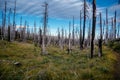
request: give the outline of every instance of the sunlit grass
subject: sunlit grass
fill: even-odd
[[[36,79],[43,80],[81,80],[92,79],[96,80],[107,79],[113,79],[113,65],[116,60],[115,52],[114,52],[105,46],[103,48],[103,57],[100,58],[96,56],[92,59],[89,58],[90,50],[88,49],[82,50],[84,51],[77,49],[77,48],[72,51],[72,53],[68,54],[66,50],[67,49],[62,50],[58,47],[52,46],[47,47],[48,55],[40,55],[41,51],[39,47],[35,47],[33,44],[27,43],[11,42],[11,43],[4,41],[0,41],[0,79],[11,80],[38,80]],[[15,62],[19,62],[23,65],[19,66],[20,67],[14,65]],[[97,55],[97,50],[96,48],[95,55]]]

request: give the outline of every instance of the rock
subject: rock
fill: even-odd
[[[22,65],[20,62],[15,62],[14,65],[18,67]]]

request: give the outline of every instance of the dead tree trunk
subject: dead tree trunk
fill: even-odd
[[[10,20],[11,13],[11,9],[10,7],[8,18],[8,38],[7,38],[10,43],[11,39],[11,32],[10,25],[11,27]]]
[[[62,51],[64,48],[63,44],[64,46],[64,29],[62,27],[61,34],[62,32],[61,37],[61,45],[60,43],[61,46]]]
[[[82,30],[81,26],[82,20],[82,12],[80,10],[80,37],[79,35],[80,40],[79,45],[80,43],[80,49],[82,49]]]
[[[22,24],[22,16],[20,19],[20,40],[21,42],[23,38],[22,31],[23,33]]]
[[[15,37],[16,33],[15,35],[16,24],[15,20],[16,12],[16,0],[15,1],[15,5],[14,9],[13,22],[13,29],[12,33],[13,31],[12,38],[14,41],[15,39]]]
[[[36,21],[34,21],[34,41],[33,41],[35,46],[37,46],[37,44],[36,41],[37,43],[36,38]]]
[[[39,45],[41,48],[42,42],[42,29],[40,27],[39,32]]]
[[[61,42],[60,31],[58,27],[58,42],[59,48],[61,46]]]
[[[84,15],[83,28],[83,35],[82,38],[83,36],[82,41],[82,49],[84,44],[85,33],[86,21],[86,0],[84,0],[84,9],[83,13],[84,11]]]
[[[106,9],[106,40],[105,40],[107,44],[108,38],[108,9]]]
[[[48,5],[46,2],[45,4],[44,8],[45,6],[44,19],[44,25],[43,32],[42,45],[42,55],[48,54],[47,53],[45,49],[45,40],[46,36],[45,38],[46,34],[47,23],[48,13],[47,11]]]
[[[23,31],[23,42],[27,41],[26,40],[26,29],[27,21],[25,21]]]
[[[67,31],[65,29],[65,37],[64,42],[64,46],[66,46],[67,42]]]
[[[98,41],[98,48],[99,46],[98,51],[98,56],[101,57],[102,55],[102,17],[100,12],[100,39]]]
[[[118,33],[117,38],[119,38],[120,34],[120,25],[118,25]]]
[[[73,35],[72,33],[73,39],[73,47],[75,44],[75,34],[74,23],[74,15],[73,18]]]
[[[2,10],[2,15],[1,16],[2,20],[1,23],[2,21],[1,25],[2,23],[1,28],[1,33],[0,38],[2,41],[3,37],[3,19],[4,19],[3,15],[3,11]]]
[[[69,42],[68,49],[68,53],[71,53],[71,31],[70,33],[71,29],[71,22],[69,22]]]
[[[111,29],[112,41],[114,38],[114,19],[113,18],[111,19],[112,23],[111,21],[112,31]]]
[[[10,25],[8,25],[8,41],[10,42],[11,41],[10,36]]]
[[[96,22],[96,0],[93,0],[93,9],[92,22],[92,32],[91,45],[91,51],[90,58],[93,58],[94,50],[94,42],[95,34]]]
[[[114,22],[114,39],[116,39],[116,12],[115,10]]]
[[[31,39],[30,38],[30,35],[29,24],[27,26],[27,40]]]
[[[88,41],[87,39],[88,43],[87,41],[88,45],[89,46],[90,46],[91,34],[91,21],[90,19],[89,25],[88,36]]]
[[[103,34],[103,39],[105,39],[105,34],[104,36],[105,30],[105,20],[103,20],[103,31],[102,36]]]
[[[5,20],[3,20],[2,33],[2,40],[5,39],[5,33],[6,21],[6,12],[7,2],[5,0],[5,9],[3,19]]]

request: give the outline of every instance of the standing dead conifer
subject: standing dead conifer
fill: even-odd
[[[22,22],[22,15],[20,18],[20,41],[22,41],[23,37],[23,33]]]
[[[13,31],[12,38],[14,41],[15,39],[15,37],[16,33],[15,35],[16,24],[15,20],[16,12],[16,0],[15,1],[14,11],[13,18],[13,29],[12,33]]]
[[[82,48],[82,30],[81,26],[82,20],[82,13],[80,9],[80,32],[79,30],[80,34],[79,36],[80,40],[80,43],[79,41],[80,47],[81,50]]]
[[[23,31],[23,40],[25,43],[26,39],[26,29],[27,21],[25,21]]]
[[[10,20],[11,12],[11,8],[10,7],[8,18],[8,40],[10,43],[11,39],[11,32],[10,25],[11,27]]]
[[[44,8],[45,6],[44,19],[44,23],[43,32],[42,45],[42,55],[48,54],[47,53],[45,49],[45,40],[46,32],[47,24],[48,14],[47,10],[48,8],[48,4],[45,2]]]
[[[90,46],[91,34],[91,21],[90,19],[89,24],[88,35],[88,41],[87,39],[88,46]]]
[[[58,27],[58,42],[59,48],[61,46],[61,42],[60,31]]]
[[[118,29],[117,38],[119,38],[120,34],[120,24],[118,24]]]
[[[106,9],[106,37],[105,40],[107,44],[108,38],[108,9]]]
[[[63,51],[64,47],[64,29],[62,27],[61,32],[61,45],[60,43],[61,47],[60,47]]]
[[[27,26],[27,40],[31,39],[30,38],[30,35],[29,24]]]
[[[5,33],[6,21],[6,14],[7,2],[5,0],[5,9],[3,17],[3,21],[2,32],[2,40],[5,39]]]
[[[33,38],[34,50],[35,52],[36,50],[35,46],[37,46],[36,39],[36,21],[34,21],[34,27]]]
[[[73,18],[73,30],[72,34],[73,38],[72,43],[73,41],[73,47],[75,44],[75,33],[74,22],[74,15]]]
[[[39,28],[39,39],[38,43],[41,48],[42,42],[42,30],[43,29]]]
[[[98,41],[98,48],[99,46],[98,51],[98,56],[101,57],[102,55],[102,17],[100,12],[100,39]]]
[[[86,21],[87,13],[86,15],[87,11],[87,5],[86,0],[84,0],[84,8],[83,6],[84,9],[83,10],[84,14],[83,18],[84,16],[83,25],[83,31],[82,40],[81,44],[82,42],[82,48],[83,48],[85,37],[85,31],[86,25]]]
[[[68,49],[68,53],[71,53],[71,31],[70,33],[71,29],[71,22],[69,22],[69,40]]]
[[[114,22],[114,39],[116,39],[116,16],[117,12],[115,10]]]
[[[103,34],[103,39],[106,37],[104,36],[105,30],[105,20],[103,20],[103,31],[102,36]]]
[[[91,51],[90,58],[93,58],[94,50],[94,42],[95,34],[96,22],[96,0],[93,0],[93,9],[92,22],[92,31],[91,44]]]

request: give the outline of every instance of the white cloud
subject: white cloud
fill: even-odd
[[[44,7],[42,7],[43,3],[46,1],[48,2],[48,9],[49,17],[65,18],[72,19],[73,15],[76,19],[79,19],[79,16],[80,10],[83,10],[83,0],[17,0],[15,1],[17,1],[17,13],[20,13],[26,15],[34,15],[39,16],[43,15],[44,9]],[[4,0],[0,0],[0,2],[2,5],[1,4],[0,9],[2,9],[3,11],[4,7],[4,1],[5,1],[9,2],[6,4],[8,4],[7,6],[8,8],[12,8],[13,10],[14,6],[14,2],[15,0]],[[98,7],[97,10],[97,16],[100,12],[104,15],[102,16],[105,16],[105,7]],[[91,11],[92,13],[92,7],[91,3],[87,3],[89,2],[86,3],[90,5],[88,5],[89,7],[88,12],[89,12],[88,14],[91,19],[92,14]],[[113,6],[108,9],[111,11],[113,11],[113,8],[116,9],[118,12],[119,10],[118,14],[120,14],[120,7],[119,9],[120,5],[117,6],[115,6],[113,7]]]
[[[21,13],[27,15],[34,15],[38,16],[43,15],[44,8],[42,6],[44,2],[45,1],[49,2],[48,3],[48,9],[49,17],[53,17],[66,18],[72,18],[72,16],[75,16],[75,18],[79,18],[79,13],[81,8],[82,9],[83,6],[81,5],[83,4],[82,0],[17,0],[16,3],[17,1],[17,7],[16,5],[17,9],[17,13]],[[13,10],[14,6],[14,1],[16,0],[4,0],[3,2],[2,0],[2,5],[0,6],[0,10],[1,8],[3,11],[4,7],[4,1],[7,1],[8,3],[7,7],[10,8],[12,8]]]

